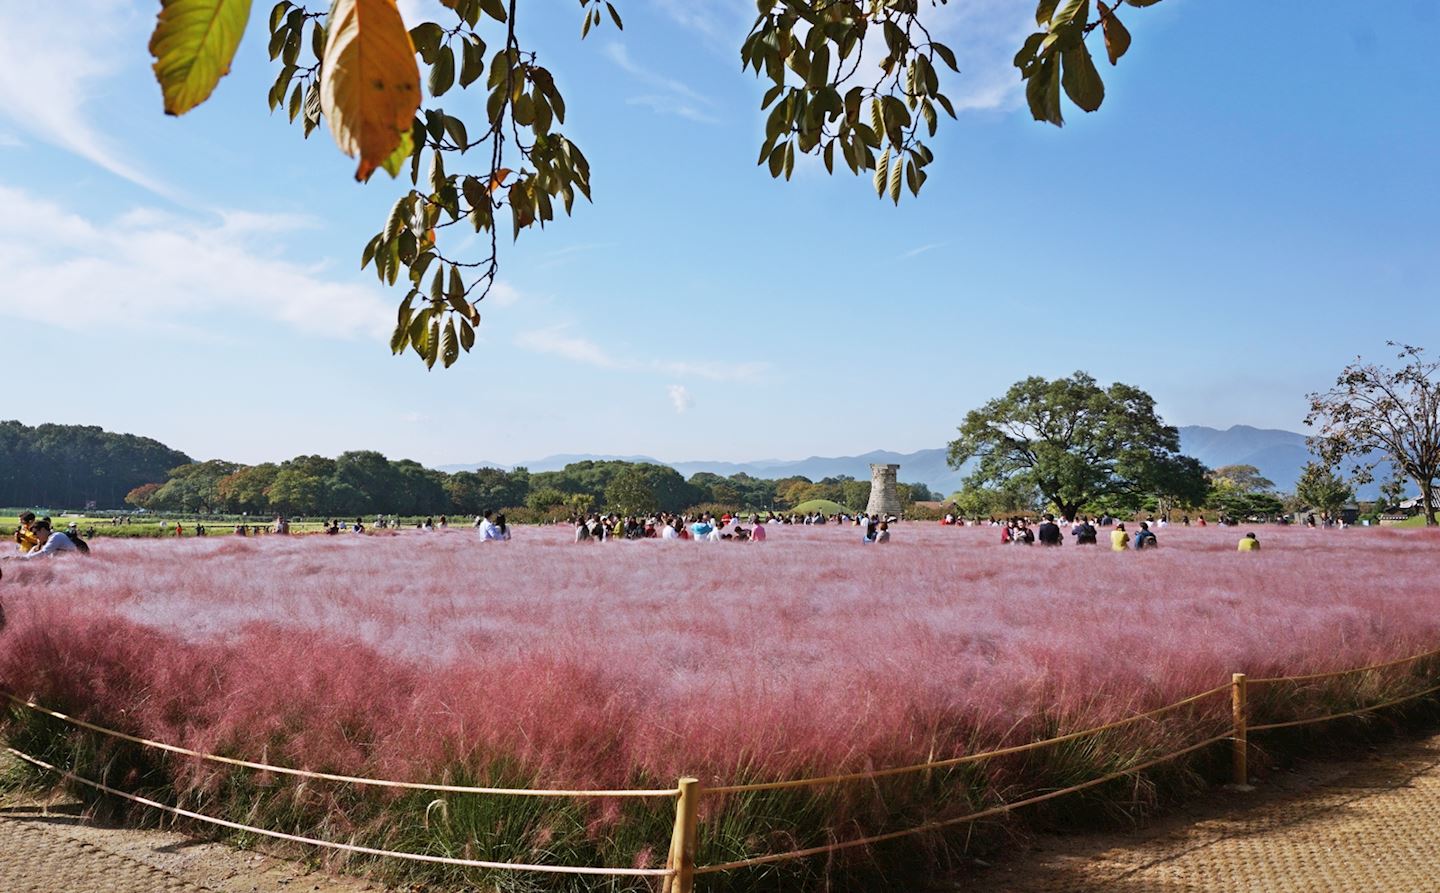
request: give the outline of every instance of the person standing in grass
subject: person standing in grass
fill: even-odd
[[[1062,533],[1052,514],[1045,514],[1043,522],[1038,528],[1037,534],[1039,542],[1044,546],[1060,546],[1063,542]]]
[[[1121,521],[1111,533],[1111,539],[1112,551],[1126,551],[1129,547],[1129,535],[1126,531],[1125,525]]]
[[[1257,537],[1254,532],[1249,532],[1239,541],[1238,548],[1238,552],[1255,552],[1260,550],[1260,545]]]

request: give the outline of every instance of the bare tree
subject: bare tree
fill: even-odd
[[[1328,392],[1309,394],[1310,410],[1305,423],[1318,429],[1310,444],[1324,462],[1333,467],[1347,458],[1363,461],[1355,476],[1358,484],[1372,481],[1376,453],[1387,454],[1395,465],[1419,485],[1427,527],[1438,524],[1433,496],[1440,465],[1440,363],[1425,360],[1422,348],[1387,341],[1390,347],[1398,347],[1402,366],[1392,369],[1358,358],[1344,369]]]

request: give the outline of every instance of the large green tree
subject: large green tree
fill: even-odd
[[[1102,389],[1090,375],[1078,371],[1070,377],[1052,380],[1032,376],[1014,384],[1004,395],[967,414],[956,439],[949,444],[948,463],[956,468],[973,459],[976,465],[965,480],[966,488],[1035,489],[1065,517],[1075,517],[1087,504],[1102,499],[1123,499],[1138,505],[1146,496],[1170,497],[1182,502],[1197,502],[1205,492],[1203,465],[1179,453],[1178,429],[1164,424],[1155,412],[1153,398],[1142,390],[1119,382]]]
[[[657,501],[643,471],[638,466],[632,466],[622,470],[611,479],[605,490],[605,506],[611,511],[624,515],[642,515],[655,511],[657,507]]]
[[[1422,348],[1390,342],[1402,364],[1394,369],[1358,358],[1342,370],[1332,389],[1309,395],[1311,407],[1305,423],[1318,429],[1311,443],[1324,464],[1338,468],[1344,460],[1360,460],[1354,479],[1359,483],[1368,483],[1380,458],[1385,456],[1419,486],[1427,526],[1436,526],[1435,486],[1440,474],[1440,363],[1426,359]]]
[[[366,180],[379,168],[410,183],[362,254],[383,281],[405,288],[391,345],[397,354],[411,348],[428,364],[450,365],[474,343],[479,304],[497,280],[500,229],[519,232],[554,220],[557,204],[569,215],[577,194],[591,198],[591,167],[579,147],[562,132],[568,110],[555,78],[521,28],[519,0],[440,0],[447,14],[406,29],[394,0],[336,0],[317,7],[281,0],[270,11],[268,53],[279,68],[268,99],[309,135],[325,121],[338,147],[358,160],[356,179]],[[954,52],[930,33],[938,7],[972,0],[759,0],[749,35],[736,35],[741,64],[768,85],[760,104],[767,111],[758,160],[775,177],[790,178],[798,156],[807,154],[871,179],[877,193],[898,203],[904,190],[919,194],[934,156],[924,140],[937,134],[940,112],[955,117],[953,104],[941,89],[961,70]],[[1115,64],[1132,43],[1117,8],[1152,6],[1160,0],[1038,0],[1033,30],[1013,59],[1033,118],[1062,126],[1064,99],[1087,112],[1098,109],[1106,95],[1091,44]],[[167,113],[180,115],[206,100],[231,65],[249,21],[252,0],[163,0],[150,46]],[[583,37],[600,26],[624,27],[611,0],[580,0]],[[483,93],[484,115],[461,118],[441,101],[455,88]],[[551,15],[551,4],[525,3],[526,16]],[[461,252],[475,241],[484,246],[478,256]]]
[[[1319,510],[1333,517],[1337,515],[1343,506],[1353,498],[1354,492],[1352,487],[1329,467],[1320,462],[1309,462],[1304,468],[1296,486],[1296,496],[1311,508]]]

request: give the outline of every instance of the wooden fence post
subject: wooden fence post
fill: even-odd
[[[1246,674],[1235,672],[1232,676],[1232,716],[1233,722],[1232,783],[1235,788],[1241,790],[1249,790],[1248,777],[1247,700]]]
[[[698,804],[700,793],[699,779],[685,776],[678,781],[679,794],[676,804],[676,817],[667,867],[673,869],[675,873],[666,877],[663,887],[664,893],[693,893],[698,831]]]

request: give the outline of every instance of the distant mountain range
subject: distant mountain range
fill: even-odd
[[[801,475],[814,481],[838,475],[849,475],[860,480],[868,480],[870,463],[891,463],[900,464],[899,480],[923,483],[944,496],[958,490],[968,469],[955,470],[948,466],[944,447],[908,453],[875,451],[855,456],[806,458],[798,460],[761,460],[749,462],[692,461],[667,462],[646,456],[620,456],[564,454],[518,463],[533,472],[561,470],[565,465],[584,460],[618,460],[669,465],[687,477],[704,470],[724,476],[743,472],[759,478],[773,479]],[[1212,468],[1241,464],[1254,465],[1282,491],[1292,491],[1304,465],[1311,459],[1304,435],[1296,432],[1239,425],[1223,430],[1202,426],[1179,427],[1182,451]],[[449,472],[473,470],[479,467],[510,468],[496,462],[439,466],[439,470]],[[1361,498],[1373,498],[1378,486],[1373,484],[1361,489]]]

